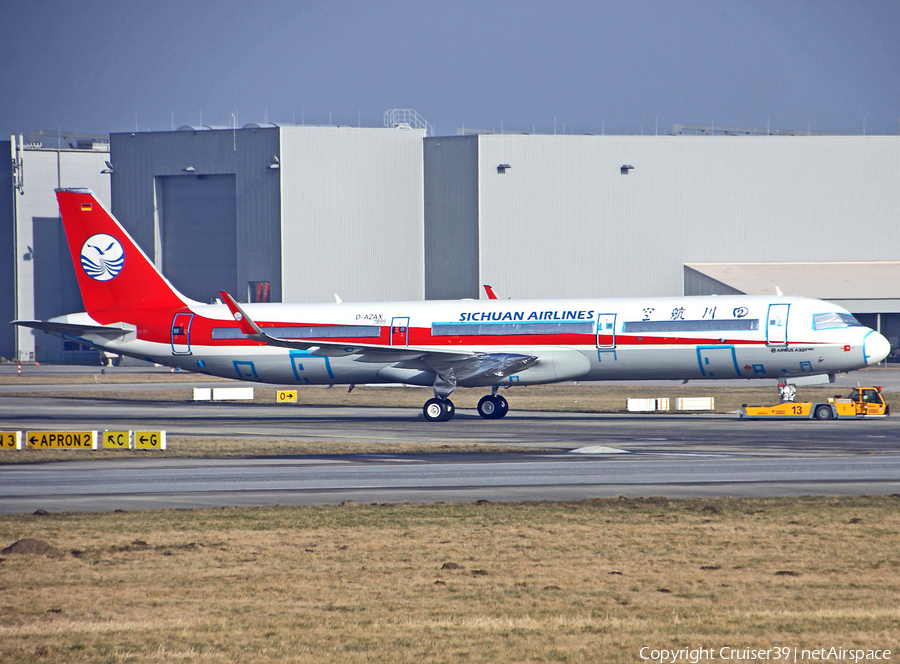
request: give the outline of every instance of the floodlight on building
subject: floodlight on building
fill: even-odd
[[[110,174],[114,173],[114,167],[111,163],[110,161],[105,161],[106,167],[106,168],[101,171],[101,174]]]
[[[188,166],[182,169],[185,172],[192,173],[196,172],[196,168],[192,166]]]
[[[499,164],[497,167],[497,172],[500,174],[505,174],[505,173],[507,169],[511,168],[512,167],[508,164]]]
[[[269,169],[275,170],[280,169],[280,161],[278,156],[273,154],[272,161],[267,167]]]
[[[634,169],[635,168],[633,165],[629,165],[625,164],[627,165],[622,165],[620,169],[621,174],[626,175],[628,175],[630,171]]]

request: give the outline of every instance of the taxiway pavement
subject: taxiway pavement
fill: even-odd
[[[92,460],[84,456],[70,462],[0,465],[0,513],[24,513],[38,509],[80,511],[240,505],[337,503],[347,499],[362,502],[505,500],[553,500],[620,495],[764,495],[900,493],[900,422],[891,418],[865,421],[746,421],[731,415],[605,415],[512,411],[504,420],[486,421],[473,411],[460,410],[450,423],[426,423],[418,408],[323,407],[249,403],[126,401],[57,397],[0,397],[0,430],[166,429],[170,436],[241,437],[250,445],[259,438],[434,444],[475,443],[518,447],[520,452],[473,454],[412,454],[262,459],[148,459]],[[574,454],[573,449],[596,448],[605,454]]]
[[[357,502],[514,501],[564,500],[618,496],[744,496],[896,493],[900,487],[900,457],[749,458],[701,455],[669,456],[642,455],[590,457],[570,454],[505,453],[501,454],[391,455],[330,458],[206,460],[201,459],[92,461],[0,466],[0,513],[29,513],[41,508],[50,511],[91,511],[238,506],[334,504],[350,500]]]

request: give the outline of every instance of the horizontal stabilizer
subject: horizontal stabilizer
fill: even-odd
[[[17,320],[12,323],[23,327],[27,327],[58,335],[79,336],[86,334],[95,334],[103,336],[116,337],[136,331],[136,326],[122,323],[108,325],[71,323],[50,320],[46,321],[36,320]]]

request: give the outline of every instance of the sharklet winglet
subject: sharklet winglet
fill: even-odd
[[[219,291],[222,298],[238,325],[242,333],[248,336],[257,335],[264,337],[268,336],[262,330],[246,313],[230,294],[224,291]]]

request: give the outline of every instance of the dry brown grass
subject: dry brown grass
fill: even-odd
[[[307,661],[311,662],[552,661],[636,662],[641,647],[854,647],[900,649],[900,556],[900,500],[896,497],[855,498],[646,500],[620,499],[548,504],[406,505],[237,509],[3,517],[0,521],[0,546],[25,537],[48,541],[58,552],[46,556],[6,555],[0,566],[0,661]]]
[[[101,373],[99,366],[95,372],[57,373],[50,371],[38,373],[30,373],[27,367],[20,376],[14,374],[0,375],[0,385],[46,385],[50,384],[73,385],[147,383],[195,383],[199,382],[210,383],[236,384],[234,380],[181,371],[175,372],[162,371],[148,372],[133,372],[111,369]]]
[[[0,463],[6,464],[82,460],[185,458],[238,458],[325,455],[447,453],[463,453],[521,451],[521,447],[494,444],[405,442],[387,443],[368,441],[324,440],[295,440],[208,437],[182,436],[168,435],[166,450],[110,450],[99,449],[94,451],[42,449],[5,450],[0,457]],[[560,451],[548,446],[547,451]],[[531,446],[530,451],[542,449]]]
[[[576,412],[617,413],[626,412],[626,398],[670,398],[671,412],[675,412],[675,399],[680,397],[711,396],[715,398],[716,413],[734,412],[743,404],[763,405],[778,403],[777,390],[770,384],[763,385],[748,382],[746,386],[707,384],[680,384],[656,385],[603,383],[543,385],[518,387],[500,392],[509,399],[513,409]],[[275,404],[277,389],[297,389],[298,403],[307,405],[412,407],[419,408],[431,395],[431,388],[359,386],[349,393],[346,386],[336,386],[330,389],[324,386],[255,386],[255,402]],[[189,401],[193,399],[193,387],[177,385],[191,378],[195,383],[198,379],[188,374],[172,374],[173,389],[125,389],[118,391],[92,389],[91,385],[141,382],[168,383],[168,374],[150,374],[153,380],[124,380],[122,375],[97,375],[90,376],[67,376],[67,384],[83,384],[86,389],[78,391],[30,391],[29,385],[48,384],[47,379],[34,377],[34,382],[12,383],[22,385],[21,390],[7,396],[37,396],[150,401]],[[452,398],[457,408],[475,409],[479,399],[487,393],[487,388],[460,388],[454,392]],[[850,390],[827,386],[801,388],[797,400],[821,400]],[[900,408],[900,394],[885,392],[885,398],[894,410]],[[224,386],[236,386],[237,382],[220,379]],[[280,404],[287,409],[293,404]]]

